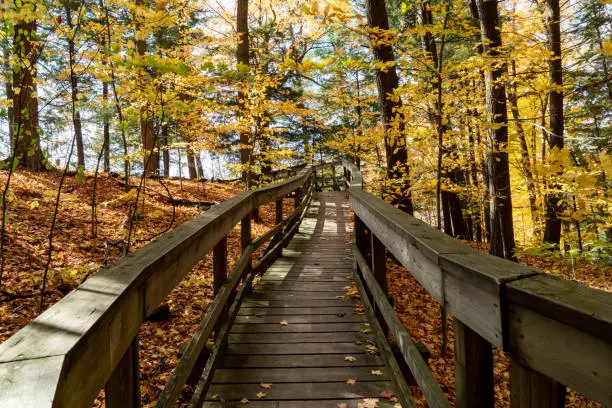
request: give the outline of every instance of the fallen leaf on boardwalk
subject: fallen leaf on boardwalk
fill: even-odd
[[[354,280],[354,277],[351,275],[349,275],[345,278],[349,280]]]
[[[285,326],[287,326],[289,323],[285,320],[281,320],[280,323],[280,325]]]
[[[336,296],[337,299],[344,299],[344,296]]]
[[[364,329],[360,330],[360,332],[364,334],[371,333],[371,329],[369,328]]]
[[[380,370],[373,370],[370,372],[374,375],[381,376],[383,375],[383,372]]]
[[[361,401],[358,404],[358,408],[377,408],[379,407],[378,403],[380,399],[372,398],[368,398]]]
[[[348,405],[345,403],[339,403],[335,406],[338,408],[348,408]]]
[[[390,392],[385,391],[381,391],[379,395],[383,398],[390,399],[394,397],[394,394]]]
[[[346,316],[345,315],[344,313],[337,313],[336,316],[341,318],[342,317]]]
[[[214,400],[222,398],[220,396],[215,394],[216,395],[212,395],[211,398],[212,399]]]
[[[250,401],[246,398],[243,398],[243,399],[239,401],[243,404],[248,404],[249,402]]]
[[[271,383],[265,383],[261,382],[260,385],[261,388],[265,389],[269,389],[273,386],[272,385]]]
[[[356,339],[355,344],[360,345],[363,343],[361,340],[357,340]]]
[[[346,290],[350,290],[351,288],[351,286],[346,286],[342,289]]]
[[[344,359],[346,361],[353,362],[357,360],[354,356],[345,356]]]
[[[268,395],[264,392],[261,391],[257,393],[256,396],[258,399],[262,399],[266,397]]]
[[[352,385],[356,384],[356,379],[348,379],[347,381],[346,379],[346,384]]]
[[[371,345],[367,345],[366,348],[367,353],[373,355],[378,353],[379,351],[379,349],[375,346]]]
[[[399,403],[395,403],[393,408],[402,408],[402,405]]]

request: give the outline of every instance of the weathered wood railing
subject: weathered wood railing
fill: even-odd
[[[195,406],[200,401],[210,380],[209,376],[216,363],[244,293],[249,290],[254,275],[268,266],[296,232],[311,197],[313,168],[308,165],[292,178],[257,190],[241,193],[214,207],[202,215],[116,262],[112,267],[99,272],[0,345],[0,407],[89,407],[103,386],[106,391],[106,406],[112,408],[129,408],[139,406],[138,330],[145,319],[181,280],[209,251],[213,250],[213,264],[215,299],[208,309],[158,402],[159,407],[173,406],[185,383],[197,384],[194,399]],[[272,201],[276,202],[276,226],[255,241],[251,237],[251,214],[255,208]],[[241,228],[242,255],[227,278],[227,235],[240,222]],[[295,210],[283,220],[282,199],[292,193],[295,198]],[[252,252],[270,241],[262,259],[252,268]],[[205,345],[214,329],[215,344],[209,356]]]
[[[565,385],[607,406],[612,406],[612,294],[590,288],[572,281],[555,278],[531,268],[478,252],[362,190],[363,181],[357,166],[345,161],[342,165],[355,221],[353,250],[359,272],[355,278],[365,303],[370,303],[383,326],[387,327],[431,407],[449,407],[448,403],[407,333],[396,316],[386,296],[385,249],[389,251],[454,318],[456,407],[494,407],[494,389],[492,345],[509,353],[511,360],[511,398],[513,407],[558,407],[564,404]],[[409,396],[402,396],[402,406],[413,406]]]

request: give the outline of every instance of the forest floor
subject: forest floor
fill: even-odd
[[[53,250],[49,267],[44,310],[103,267],[111,264],[122,255],[121,244],[126,236],[135,192],[125,192],[122,179],[101,173],[97,182],[97,232],[92,236],[92,207],[93,175],[87,174],[80,180],[73,176],[67,177],[63,187],[53,242]],[[13,176],[6,202],[8,206],[5,247],[5,265],[0,280],[0,343],[40,314],[40,290],[48,255],[48,235],[61,173],[40,174],[18,171]],[[141,394],[144,407],[152,407],[180,358],[180,348],[190,339],[201,317],[213,299],[212,258],[209,253],[176,287],[165,300],[170,309],[170,319],[158,322],[144,322],[140,331]],[[144,212],[134,221],[136,247],[145,245],[152,238],[201,214],[208,205],[197,205],[224,201],[241,191],[239,187],[206,181],[147,180],[145,188],[139,198],[140,213],[144,197]],[[438,304],[405,270],[389,261],[389,291],[394,295],[396,311],[413,338],[426,344],[432,353],[430,367],[452,402],[454,398],[454,376],[452,320],[449,316],[449,337],[446,358],[441,355],[440,328],[441,317]],[[580,262],[574,265],[536,256],[524,256],[520,262],[566,278],[571,277],[591,286],[611,291],[612,269]],[[496,380],[496,406],[509,407],[509,361],[502,351],[494,353]],[[260,208],[261,222],[253,222],[253,236],[259,236],[275,223],[274,202]],[[240,254],[240,233],[239,226],[228,235],[228,255],[232,266]],[[600,407],[572,391],[567,398],[567,407]],[[293,209],[293,200],[286,199],[282,209],[287,216]],[[103,406],[104,400],[102,392],[93,406]],[[5,186],[7,174],[4,170],[0,175],[0,184]],[[183,205],[172,206],[168,193]],[[130,179],[132,187],[137,185],[141,179]]]

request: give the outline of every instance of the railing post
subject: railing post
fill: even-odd
[[[294,193],[294,209],[297,209],[299,205],[301,200],[301,196],[302,190],[301,188],[297,188]]]
[[[222,286],[226,281],[227,277],[227,237],[223,237],[213,249],[213,279],[214,277],[213,285],[214,295],[216,296]],[[215,334],[220,329],[224,320],[224,317],[228,309],[226,305],[223,315],[218,319],[219,323],[215,329]]]
[[[136,336],[113,371],[105,387],[106,408],[136,408],[140,407],[140,387],[139,380],[140,376],[139,369],[139,365],[138,336]]]
[[[455,317],[454,322],[455,359],[456,408],[483,408],[494,407],[494,393],[492,345]]]
[[[278,224],[283,221],[283,201],[284,200],[280,199],[275,201],[275,214],[276,218],[275,219],[275,223]]]
[[[564,407],[565,401],[565,387],[544,375],[512,360],[510,377],[511,387],[511,408],[560,408]]]
[[[241,248],[243,253],[251,242],[251,221],[250,214],[247,214],[241,221]],[[245,269],[245,277],[252,269],[252,259],[249,259],[248,263]]]
[[[356,214],[354,217],[354,235],[355,243],[357,247],[362,254],[366,260],[367,251],[366,249],[368,244],[367,237],[365,229],[365,225],[359,217]]]
[[[370,233],[371,266],[371,270],[384,294],[387,295],[386,256],[386,249],[384,245],[375,235],[374,233]],[[388,332],[388,327],[381,314],[377,310],[377,317],[382,328],[386,335]]]

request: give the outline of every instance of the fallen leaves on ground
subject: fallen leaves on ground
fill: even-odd
[[[346,384],[353,385],[357,384],[356,383],[356,379],[352,378],[347,380],[346,379]]]
[[[354,362],[358,360],[353,356],[345,356],[344,359],[345,361]]]

